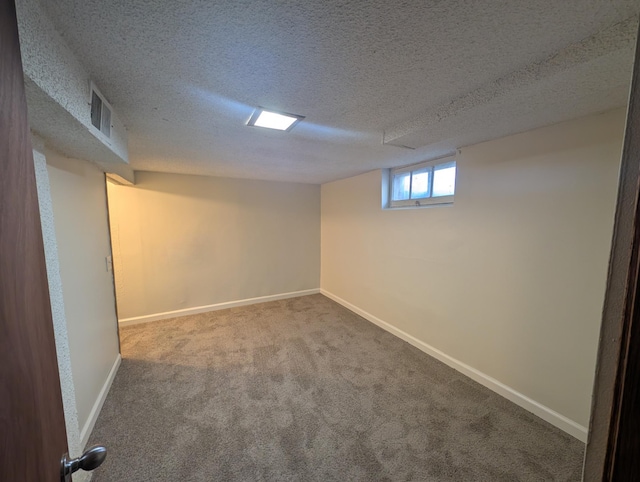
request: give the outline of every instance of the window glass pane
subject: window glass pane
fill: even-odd
[[[412,177],[411,198],[413,199],[426,198],[430,196],[430,183],[431,167],[420,169],[412,172]]]
[[[406,172],[394,175],[393,180],[393,187],[392,200],[408,200],[410,196],[410,172]]]
[[[456,168],[455,164],[448,163],[434,167],[433,193],[432,196],[434,197],[454,195],[455,189]]]

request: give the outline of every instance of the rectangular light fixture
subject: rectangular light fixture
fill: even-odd
[[[247,123],[248,126],[254,126],[268,128],[283,131],[289,131],[299,122],[305,117],[303,116],[266,110],[262,108],[257,108]]]

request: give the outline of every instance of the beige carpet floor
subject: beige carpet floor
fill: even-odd
[[[121,330],[123,361],[89,442],[104,444],[108,449],[107,461],[94,473],[94,482],[189,481],[579,481],[584,447],[582,443],[321,295],[310,296],[196,315],[128,327]]]

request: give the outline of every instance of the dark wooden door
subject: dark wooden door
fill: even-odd
[[[60,482],[60,459],[67,450],[66,435],[48,288],[26,103],[14,0],[0,0],[0,480],[8,482]]]
[[[629,174],[635,180],[635,212],[629,211],[628,216],[633,219],[633,238],[631,247],[625,298],[623,319],[618,357],[617,370],[611,407],[610,430],[605,462],[607,466],[602,480],[619,481],[633,481],[640,480],[640,205],[638,201],[639,172],[636,170]],[[640,38],[638,38],[627,121],[623,154],[623,164],[637,166],[640,158]]]
[[[640,175],[640,34],[636,40],[636,54],[628,109],[615,222],[605,301],[595,382],[592,414],[585,460],[584,481],[589,482],[609,481],[614,482],[640,481],[640,205],[639,201]]]

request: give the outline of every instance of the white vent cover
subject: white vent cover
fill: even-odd
[[[111,115],[112,109],[104,97],[98,90],[92,82],[91,84],[91,124],[108,139],[110,139],[111,133]]]

